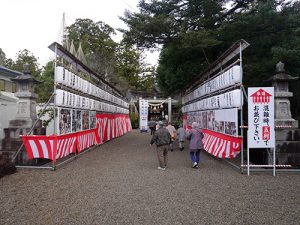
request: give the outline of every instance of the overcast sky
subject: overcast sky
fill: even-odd
[[[136,5],[138,4],[138,0],[51,0],[1,0],[0,9],[0,46],[8,58],[16,59],[16,55],[20,50],[27,49],[37,57],[41,66],[53,58],[53,52],[47,48],[53,42],[58,41],[63,15],[64,12],[66,16],[66,26],[70,25],[75,22],[75,18],[87,18],[91,19],[95,22],[102,21],[114,28],[125,28],[125,24],[117,16],[122,16],[126,8],[132,11],[137,11]],[[158,52],[147,54],[147,62],[153,65],[157,64]],[[115,41],[119,41],[121,36],[113,37]]]

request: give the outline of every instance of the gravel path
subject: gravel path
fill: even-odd
[[[250,177],[240,174],[226,163],[212,157],[205,153],[201,153],[202,162],[198,170],[191,168],[187,150],[181,152],[177,150],[169,153],[169,168],[165,171],[158,170],[155,147],[149,147],[150,134],[134,131],[124,136],[109,142],[81,156],[76,160],[66,164],[56,171],[19,169],[17,173],[0,179],[0,225],[30,225],[53,224],[57,225],[88,224],[139,224],[151,225],[176,224],[234,224],[250,224],[295,225],[300,223],[300,173],[280,173],[274,178],[271,173],[252,173]]]

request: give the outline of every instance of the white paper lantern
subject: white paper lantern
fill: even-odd
[[[81,106],[82,109],[85,109],[86,105],[86,98],[84,97],[82,97]]]
[[[64,91],[60,89],[56,89],[55,102],[57,106],[64,106],[65,96],[65,91]]]
[[[66,68],[65,70],[65,80],[64,85],[67,86],[68,86],[69,79],[70,73]]]
[[[90,104],[89,98],[85,98],[85,109],[89,109],[89,102]]]
[[[243,104],[243,99],[241,94],[241,90],[239,89],[237,89],[220,95],[220,102],[221,108],[238,108],[242,106]]]
[[[75,77],[75,84],[73,88],[76,90],[79,90],[79,78],[76,74]]]
[[[231,68],[231,69],[233,80],[234,83],[237,84],[235,83],[240,83],[242,82],[241,71],[241,67],[238,65],[234,66]]]
[[[91,86],[91,84],[88,80],[87,82],[87,86],[86,93],[89,94],[90,94]]]
[[[65,106],[69,106],[69,92],[65,91],[64,94],[65,92],[64,104]]]
[[[92,96],[95,96],[96,92],[96,90],[95,92],[96,88],[94,84],[91,84],[91,91],[90,92]]]
[[[85,93],[86,93],[86,80],[84,79],[82,79],[82,92]]]
[[[68,94],[70,95],[70,99],[69,104],[70,107],[74,107],[74,100],[73,102],[74,98],[73,100],[74,94],[72,93]]]
[[[56,82],[60,84],[61,84],[65,85],[66,83],[66,72],[65,68],[61,67],[62,66],[58,66],[56,67],[55,82]]]
[[[78,77],[78,90],[81,92],[83,92],[83,88],[82,85],[83,87],[82,81],[83,83],[83,79],[80,77]]]
[[[99,91],[99,96],[97,97],[101,97],[99,98],[104,99],[104,92],[101,88]]]
[[[79,95],[78,96],[78,108],[82,109],[82,102],[83,100],[82,99],[83,97]]]
[[[66,69],[65,68],[65,72],[64,83],[62,83],[66,86],[68,86],[69,78],[69,71]]]

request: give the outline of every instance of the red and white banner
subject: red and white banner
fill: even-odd
[[[95,135],[96,129],[92,129],[90,130],[78,132],[76,133],[77,137],[77,148],[79,154],[82,150],[83,150],[88,148],[93,145],[96,144],[96,140]]]
[[[75,133],[70,133],[72,134],[61,135],[57,136],[57,146],[56,159],[59,159],[64,157],[72,153],[74,153],[76,152],[76,148],[77,138]]]
[[[95,144],[101,144],[104,142],[123,135],[131,130],[131,124],[130,119],[128,115],[120,114],[97,114],[97,124],[96,129],[94,129],[67,134],[54,136],[34,136],[36,135],[28,136],[21,136],[29,159],[36,158],[43,158],[53,160],[59,159],[64,157],[72,153],[76,153],[76,146],[79,154],[82,150],[86,149]]]
[[[242,137],[233,136],[224,134],[210,130],[201,128],[204,135],[203,141],[204,147],[205,150],[212,155],[219,158],[234,158],[240,153],[242,144],[243,144],[243,140]],[[190,123],[188,123],[192,121],[188,121],[188,117],[186,113],[184,113],[183,118],[183,124],[185,129],[190,129],[192,128]]]
[[[106,130],[108,119],[108,118],[104,116],[106,114],[96,114],[96,140],[98,144],[101,144],[107,140],[107,134]]]
[[[55,136],[48,137],[46,136],[21,136],[23,142],[28,155],[29,160],[30,159],[35,158],[42,158],[49,159],[53,160],[54,150],[54,146]]]
[[[236,137],[223,134],[208,130],[204,129],[202,129],[204,136],[203,140],[204,148],[207,152],[216,157],[221,158],[235,158],[240,152],[243,141],[242,137]]]
[[[76,149],[76,145],[77,141],[76,134],[65,134],[67,135],[51,136],[26,136],[28,135],[21,136],[22,139],[29,158],[29,159],[36,158],[43,158],[53,160],[59,159],[68,155],[72,153],[75,153]]]
[[[108,141],[114,138],[119,137],[132,130],[130,119],[128,115],[120,114],[97,114],[96,117],[97,120],[96,125],[96,140],[98,144],[102,144],[103,142]]]

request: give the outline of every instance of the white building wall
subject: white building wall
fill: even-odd
[[[9,125],[9,121],[14,119],[16,115],[17,107],[17,103],[15,102],[11,102],[0,98],[0,150],[2,150],[2,140],[4,137],[4,128],[7,128]]]

